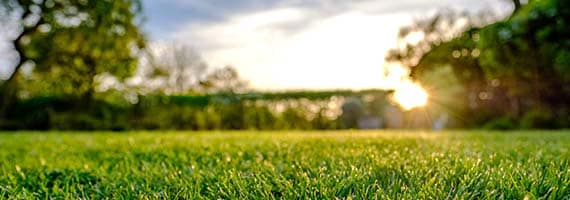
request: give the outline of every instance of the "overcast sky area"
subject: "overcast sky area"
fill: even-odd
[[[396,35],[400,27],[410,23],[412,19],[424,17],[438,9],[449,8],[474,12],[484,9],[503,10],[509,9],[504,0],[143,0],[147,19],[143,28],[152,43],[163,43],[174,42],[191,46],[198,52],[211,67],[234,66],[245,79],[249,80],[253,88],[274,90],[285,89],[331,89],[335,88],[358,89],[385,87],[387,81],[382,79],[385,52],[396,45]],[[7,71],[5,44],[0,43],[2,74]]]

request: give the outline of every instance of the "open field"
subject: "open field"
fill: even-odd
[[[246,199],[308,199],[352,198],[357,199],[423,199],[427,198],[448,199],[464,198],[515,199],[570,199],[570,131],[498,132],[471,131],[439,132],[405,131],[276,132],[250,132],[144,132],[122,133],[37,133],[29,132],[0,134],[0,198],[32,199],[50,197],[72,199],[82,198],[93,199],[197,199],[201,198]]]

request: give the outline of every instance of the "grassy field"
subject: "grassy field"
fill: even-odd
[[[548,132],[466,132],[377,131],[301,132],[251,132],[144,132],[122,133],[4,133],[0,134],[0,198],[35,199],[49,197],[71,199],[202,199],[300,199],[424,199],[428,198],[445,199],[570,199],[570,131]]]

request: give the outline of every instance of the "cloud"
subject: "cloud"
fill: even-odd
[[[384,52],[395,45],[396,30],[402,24],[408,22],[404,14],[378,15],[369,15],[359,12],[350,12],[328,16],[315,16],[314,11],[302,8],[281,8],[272,10],[235,17],[221,23],[191,25],[173,34],[172,38],[178,41],[189,43],[201,51],[207,61],[214,66],[233,65],[238,68],[242,75],[251,81],[254,86],[262,89],[289,88],[359,88],[382,87],[381,78]]]
[[[486,7],[486,1],[452,0],[435,1],[427,0],[410,0],[388,1],[358,0],[351,1],[337,0],[298,0],[264,1],[271,3],[257,4],[260,0],[240,0],[235,2],[242,2],[237,10],[219,20],[191,22],[180,27],[169,36],[170,39],[190,44],[204,55],[205,60],[214,66],[232,65],[257,88],[266,89],[315,88],[384,88],[393,87],[406,73],[396,67],[385,65],[383,58],[386,51],[396,45],[395,40],[399,27],[409,23],[416,17],[439,8],[447,7],[468,8],[473,12]],[[383,77],[385,66],[396,72],[396,77]],[[202,7],[209,9],[216,1]]]

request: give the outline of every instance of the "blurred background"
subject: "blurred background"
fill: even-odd
[[[444,0],[440,1],[418,0],[360,0],[356,1],[316,0],[299,1],[293,0],[113,0],[0,0],[0,130],[152,130],[157,129],[180,130],[207,130],[246,129],[250,130],[415,128],[436,130],[454,128],[515,129],[558,129],[570,127],[570,0]]]

